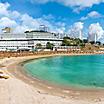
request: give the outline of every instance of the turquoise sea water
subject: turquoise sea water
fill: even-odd
[[[68,86],[81,87],[79,86],[86,87],[94,87],[99,88],[99,87],[103,88],[104,86],[104,55],[91,55],[87,56],[61,56],[46,58],[36,59],[28,62],[24,64],[25,71],[29,74],[36,78],[47,81],[50,83],[64,86]]]

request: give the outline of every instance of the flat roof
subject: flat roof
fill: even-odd
[[[36,32],[47,33],[51,33],[47,31],[37,30],[33,30],[31,31],[26,31],[23,33],[29,33]]]

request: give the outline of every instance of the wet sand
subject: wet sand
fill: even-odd
[[[56,56],[57,54],[53,55],[41,55],[33,56],[10,58],[6,59],[2,64],[6,67],[2,67],[4,68],[4,72],[8,74],[10,77],[9,79],[5,80],[0,80],[1,84],[0,83],[0,88],[4,88],[2,89],[0,89],[0,92],[3,92],[3,90],[5,90],[4,92],[5,93],[1,94],[4,96],[0,100],[0,104],[26,104],[28,101],[28,104],[64,104],[104,104],[104,90],[86,89],[87,90],[83,89],[68,88],[64,88],[59,86],[48,84],[47,82],[43,81],[33,78],[25,73],[22,66],[23,62],[27,61],[28,60],[39,58],[46,57]],[[10,102],[14,101],[16,103],[10,103]],[[72,54],[67,54],[68,55],[74,55]],[[73,54],[76,55],[81,55],[79,54]],[[18,98],[17,96],[22,96]],[[9,93],[11,93],[12,92],[11,96]],[[3,99],[7,99],[6,100],[1,100]],[[61,54],[61,55],[65,55],[65,54]],[[3,103],[1,103],[3,101],[5,102]],[[9,103],[5,103],[7,101]],[[3,94],[5,94],[7,95],[4,95]]]

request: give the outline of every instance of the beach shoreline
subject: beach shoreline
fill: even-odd
[[[22,81],[30,86],[31,86],[40,94],[47,95],[51,95],[57,97],[61,97],[62,99],[66,99],[70,101],[70,99],[74,101],[79,100],[77,101],[92,102],[96,102],[97,100],[100,101],[104,100],[103,98],[104,94],[104,90],[91,90],[75,89],[73,88],[65,89],[61,87],[59,89],[59,86],[55,86],[45,83],[42,81],[35,79],[30,76],[25,73],[27,72],[24,72],[22,65],[25,61],[27,61],[35,59],[47,57],[60,56],[66,55],[70,56],[77,55],[94,55],[92,54],[52,54],[48,55],[42,55],[22,57],[11,58],[12,62],[9,62],[8,65],[6,61],[6,68],[5,72],[11,76],[13,80],[14,79],[20,80]],[[86,103],[89,104],[91,103]],[[70,104],[72,104],[71,102]],[[5,66],[5,63],[4,64]]]

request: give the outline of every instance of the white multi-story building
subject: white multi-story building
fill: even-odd
[[[23,50],[27,49],[31,49],[29,50],[35,49],[36,45],[36,44],[40,43],[44,48],[46,46],[47,42],[49,42],[53,44],[55,45],[53,46],[60,46],[62,44],[62,40],[64,40],[60,38],[60,34],[58,34],[42,31],[28,31],[26,32],[21,34],[17,34],[7,33],[0,34],[0,49],[1,51],[6,50],[16,50],[25,49]]]
[[[96,43],[98,36],[97,38],[97,34],[89,34],[88,38],[89,42],[92,41],[94,41]]]

